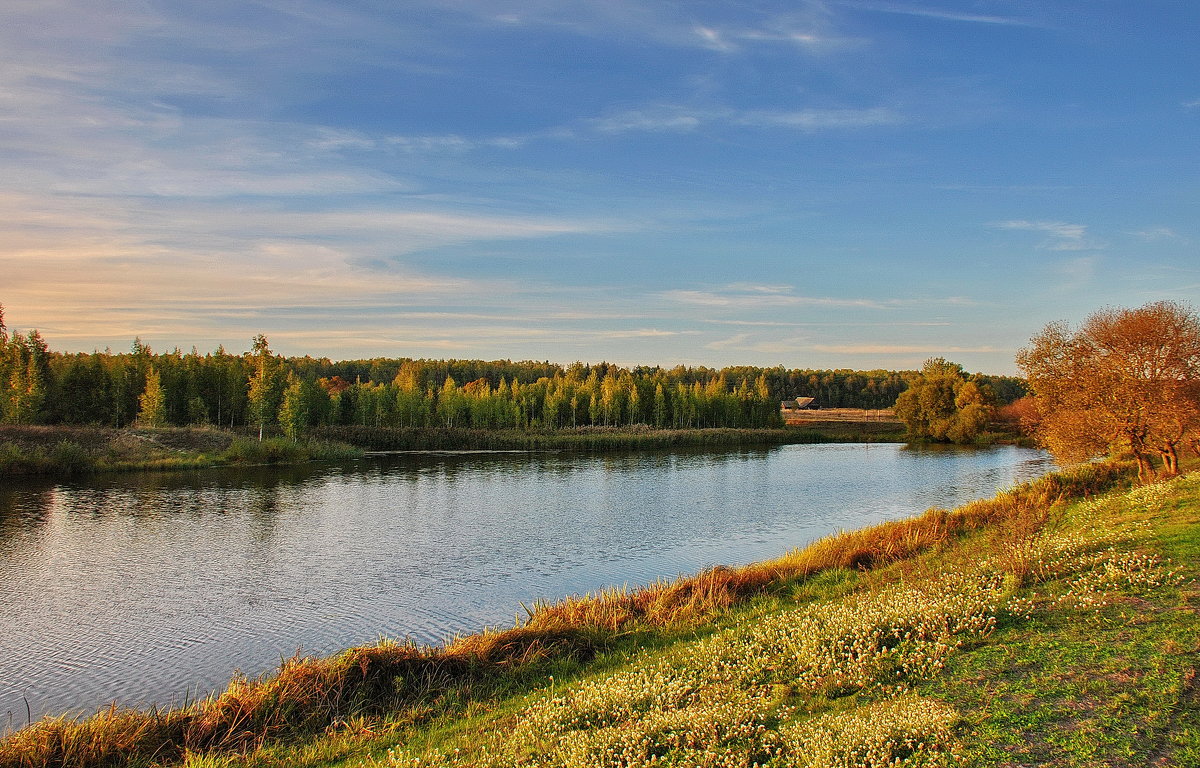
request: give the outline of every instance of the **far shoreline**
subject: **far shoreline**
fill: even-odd
[[[894,424],[853,424],[829,422],[770,429],[713,428],[681,429],[658,429],[640,425],[549,430],[494,430],[451,428],[319,427],[293,440],[273,429],[260,442],[255,431],[247,428],[231,430],[208,426],[155,428],[115,428],[91,426],[0,425],[0,476],[77,476],[111,472],[187,470],[234,466],[297,465],[317,461],[355,460],[370,455],[430,452],[499,452],[516,453],[545,450],[593,452],[687,448],[737,448],[793,444],[905,442],[904,428]]]

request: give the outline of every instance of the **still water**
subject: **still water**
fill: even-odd
[[[986,496],[1053,468],[1041,452],[1010,447],[983,450],[911,449],[896,445],[797,445],[755,451],[643,453],[598,456],[563,453],[413,454],[370,458],[348,465],[121,475],[75,483],[0,482],[0,731],[25,724],[27,700],[32,715],[89,712],[114,700],[127,705],[171,704],[224,686],[234,669],[256,676],[297,651],[325,654],[386,636],[438,643],[452,633],[511,623],[524,604],[613,585],[637,585],[718,564],[740,564],[775,556],[830,533]]]

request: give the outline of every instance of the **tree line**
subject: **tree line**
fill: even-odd
[[[639,366],[628,368],[609,363],[564,365],[533,361],[434,360],[399,358],[335,361],[324,358],[279,356],[259,334],[246,352],[155,352],[138,338],[128,352],[67,353],[51,351],[37,330],[8,333],[0,306],[0,419],[7,423],[124,426],[210,425],[266,428],[276,426],[293,435],[315,426],[353,425],[382,427],[557,428],[643,424],[665,428],[741,427],[756,428],[781,426],[779,402],[796,397],[814,397],[821,407],[890,408],[916,374],[902,371],[807,370],[743,366],[720,368]],[[1009,377],[984,377],[1001,400],[1012,400],[1025,392],[1021,380]]]

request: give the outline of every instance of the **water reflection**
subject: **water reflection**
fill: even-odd
[[[25,710],[20,696],[27,694],[35,714],[97,708],[115,697],[126,704],[167,703],[223,685],[235,667],[256,675],[298,649],[324,653],[387,635],[436,642],[451,633],[511,621],[521,602],[687,573],[717,563],[735,564],[770,557],[839,529],[854,528],[935,506],[950,507],[1045,472],[1050,462],[1040,453],[1013,448],[978,451],[909,450],[893,445],[851,446],[833,445],[727,452],[676,452],[582,456],[565,453],[408,455],[376,457],[345,465],[110,476],[87,483],[21,483],[0,490],[0,578],[7,588],[0,604],[0,713]]]

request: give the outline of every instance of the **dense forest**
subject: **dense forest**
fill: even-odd
[[[350,425],[392,427],[549,428],[642,424],[670,428],[780,426],[779,401],[799,396],[815,398],[819,407],[888,408],[905,389],[916,372],[831,370],[794,370],[743,366],[726,368],[641,366],[630,368],[609,364],[413,359],[408,358],[335,361],[324,358],[278,356],[260,334],[248,352],[233,355],[225,350],[156,353],[137,339],[129,352],[60,353],[52,351],[37,331],[8,334],[0,307],[0,416],[5,423],[123,426],[216,425],[227,427],[279,426],[292,435],[317,425]],[[1003,403],[1025,394],[1021,380],[1008,377],[976,376]]]

